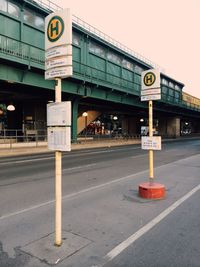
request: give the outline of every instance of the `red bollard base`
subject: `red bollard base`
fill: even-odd
[[[163,199],[165,196],[165,186],[161,184],[157,183],[154,183],[146,182],[139,185],[139,196],[146,199]]]

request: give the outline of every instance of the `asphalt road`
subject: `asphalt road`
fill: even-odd
[[[81,237],[90,243],[83,249],[78,249],[73,254],[58,262],[57,266],[83,267],[95,265],[116,266],[195,266],[200,260],[198,247],[200,247],[198,235],[198,227],[200,223],[198,208],[198,192],[171,214],[157,226],[147,233],[110,261],[104,261],[105,255],[121,242],[134,233],[198,184],[199,163],[196,158],[199,154],[200,148],[200,140],[186,140],[163,143],[162,151],[154,152],[155,176],[159,182],[165,182],[169,196],[162,202],[147,202],[138,200],[136,195],[134,206],[131,201],[127,201],[124,197],[131,187],[136,194],[138,182],[148,180],[148,152],[141,150],[139,145],[81,150],[63,154],[63,230]],[[53,213],[54,195],[54,157],[53,153],[46,154],[30,155],[0,159],[0,266],[19,266],[38,267],[48,266],[48,259],[42,259],[33,251],[27,252],[26,246],[36,240],[40,240],[54,231]],[[185,261],[188,265],[183,265],[183,241],[186,249],[191,245],[190,239],[195,241],[186,254],[192,260]],[[174,254],[178,254],[177,261],[174,261]],[[171,264],[166,264],[167,260]]]
[[[144,267],[200,267],[200,237],[199,233],[200,221],[200,211],[199,204],[200,192],[198,192],[187,201],[179,207],[176,211],[172,213],[163,221],[149,232],[144,235],[122,253],[107,264],[103,267],[134,267],[132,266]]]

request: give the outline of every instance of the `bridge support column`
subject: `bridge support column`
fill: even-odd
[[[124,134],[128,134],[129,130],[129,122],[127,117],[124,117],[122,120],[122,133]]]
[[[125,134],[127,134],[131,136],[135,136],[139,134],[138,129],[138,118],[132,117],[124,117],[122,121],[122,132]]]
[[[181,124],[180,119],[179,117],[175,117],[173,118],[169,118],[167,119],[167,123],[166,127],[167,137],[170,137],[175,138],[180,137]]]
[[[130,117],[129,120],[129,135],[132,136],[136,136],[140,134],[139,123],[138,121],[139,119],[135,117]]]
[[[77,98],[76,99],[72,101],[72,121],[71,136],[72,142],[76,142],[77,140],[77,127],[78,111],[78,105],[80,100],[81,99]]]
[[[163,119],[159,119],[158,130],[159,135],[163,137],[167,136],[167,118],[161,118]]]

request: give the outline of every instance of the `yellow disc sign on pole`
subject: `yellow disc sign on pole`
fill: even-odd
[[[139,185],[139,195],[144,198],[163,198],[165,193],[165,189],[164,186],[156,183],[154,183],[154,170],[153,151],[156,146],[156,150],[161,149],[161,138],[154,138],[153,135],[153,100],[160,100],[161,98],[160,79],[160,74],[157,70],[153,69],[142,72],[141,79],[141,101],[148,101],[149,105],[148,104],[149,112],[149,136],[144,138],[141,139],[142,149],[148,149],[149,151],[149,181],[148,183],[144,183]]]
[[[72,23],[70,11],[68,8],[54,13],[52,13],[45,18],[45,79],[50,80],[55,80],[55,105],[47,105],[48,146],[49,149],[55,150],[55,246],[61,246],[62,242],[62,151],[71,151],[71,117],[67,116],[67,115],[71,114],[71,105],[66,104],[67,109],[64,102],[63,103],[61,98],[62,84],[62,78],[66,78],[72,76]],[[61,117],[57,118],[54,114],[59,114],[63,117],[63,114],[66,114],[65,119],[66,125]]]

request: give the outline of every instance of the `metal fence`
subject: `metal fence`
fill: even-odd
[[[34,142],[36,146],[41,142],[47,141],[47,132],[45,129],[37,130],[27,130],[23,131],[22,129],[2,129],[4,130],[0,130],[0,145],[6,145],[11,147],[15,144],[22,143],[32,143]]]
[[[43,68],[44,66],[45,59],[44,50],[30,45],[6,36],[2,35],[0,35],[0,52],[1,52],[8,55],[14,56],[20,59],[28,61],[29,63],[32,62],[42,65]]]

